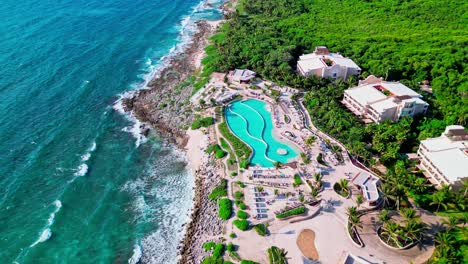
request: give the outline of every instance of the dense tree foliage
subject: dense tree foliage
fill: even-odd
[[[363,69],[363,78],[370,73],[390,80],[401,80],[414,88],[419,81],[430,80],[436,97],[432,101],[434,117],[446,124],[466,124],[468,120],[468,63],[467,48],[468,38],[466,34],[468,22],[465,12],[468,8],[468,2],[461,0],[450,1],[404,0],[370,1],[348,0],[338,1],[316,0],[252,0],[241,2],[237,11],[213,39],[212,44],[207,50],[208,56],[204,61],[207,71],[225,71],[235,68],[243,67],[253,69],[267,78],[299,88],[310,88],[310,81],[294,73],[297,58],[304,53],[310,52],[318,45],[327,45],[330,50],[341,53],[355,60]]]
[[[436,191],[427,185],[424,178],[417,174],[412,163],[404,159],[401,153],[414,152],[419,140],[440,135],[446,125],[457,124],[468,125],[468,18],[465,13],[468,8],[468,2],[461,0],[378,0],[374,1],[348,0],[335,1],[319,0],[240,0],[237,10],[212,39],[212,43],[206,50],[208,55],[204,60],[204,70],[198,83],[206,82],[208,74],[214,71],[226,72],[235,68],[248,68],[271,80],[307,91],[304,101],[314,124],[343,143],[354,157],[371,166],[378,160],[388,168],[382,188],[387,207],[400,207],[408,204],[407,194],[420,205],[434,211],[463,211],[467,203],[466,191],[456,192],[444,190]],[[342,83],[303,77],[295,73],[296,61],[300,55],[311,52],[317,45],[326,45],[332,52],[339,52],[357,62],[363,70],[360,79],[372,74],[390,81],[398,80],[424,95],[431,106],[426,117],[407,118],[399,122],[365,126],[361,121],[341,105],[344,89],[357,84],[357,78]],[[418,83],[424,80],[430,81],[434,94],[419,91]],[[240,157],[249,156],[250,152],[240,142],[235,153]],[[454,254],[441,254],[438,259],[449,259]],[[228,131],[227,126],[220,124],[221,133]],[[232,143],[236,140],[227,138]]]

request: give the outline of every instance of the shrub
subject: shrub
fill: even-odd
[[[220,133],[226,140],[230,142],[233,149],[235,153],[240,160],[242,160],[241,164],[240,164],[242,168],[247,168],[249,162],[245,160],[250,157],[252,151],[251,150],[248,145],[247,145],[233,134],[231,132],[226,122],[221,122],[218,126]]]
[[[205,242],[202,247],[203,247],[203,249],[207,252],[211,251],[216,245],[216,243],[209,241],[207,242]]]
[[[215,258],[211,256],[207,256],[209,257],[205,257],[202,261],[201,264],[224,264],[224,262],[222,258]]]
[[[233,221],[233,223],[239,230],[244,231],[248,230],[250,227],[250,225],[248,221],[244,219],[241,220],[237,219]]]
[[[244,198],[244,196],[243,192],[239,191],[237,191],[234,193],[234,197],[236,200],[240,200]]]
[[[287,212],[281,213],[276,215],[276,218],[280,219],[295,215],[299,215],[304,213],[305,211],[305,207],[303,206],[290,210],[286,211]]]
[[[235,200],[235,204],[242,210],[246,210],[247,208],[247,207],[244,202],[239,200]]]
[[[227,150],[230,148],[228,144],[225,139],[221,137],[220,140],[221,147]]]
[[[258,224],[254,226],[255,231],[261,236],[265,236],[269,233],[268,232],[267,228],[265,224]]]
[[[302,180],[299,175],[295,174],[297,175],[294,175],[294,182],[293,184],[295,187],[301,185],[303,183]]]
[[[226,179],[222,179],[220,184],[212,190],[212,191],[208,196],[209,199],[213,201],[214,201],[220,198],[220,197],[224,197],[228,195],[227,186],[227,181]]]
[[[236,182],[240,188],[245,188],[246,186],[243,182],[239,181]]]
[[[207,117],[203,118],[199,118],[195,119],[191,126],[192,130],[194,130],[198,129],[202,127],[207,127],[215,123],[215,121],[213,117]]]
[[[207,153],[211,153],[213,152],[215,153],[215,157],[218,159],[225,157],[227,154],[228,153],[223,150],[222,150],[218,144],[213,144],[209,146],[208,147],[206,150]]]
[[[235,233],[232,233],[228,236],[231,238],[236,238],[237,237]]]
[[[246,219],[250,216],[244,211],[240,210],[237,212],[237,217],[241,219]]]
[[[235,245],[233,243],[229,243],[226,247],[226,251],[235,251]]]
[[[221,258],[224,253],[225,248],[224,244],[220,243],[218,244],[216,244],[215,248],[214,246],[213,255],[211,255],[215,258]]]
[[[232,171],[231,176],[233,176],[233,177],[238,175],[237,172],[233,172]]]
[[[242,260],[240,264],[260,264],[256,262],[255,261],[247,260],[246,260]]]
[[[218,215],[221,219],[226,220],[230,218],[232,213],[232,209],[231,200],[230,200],[227,198],[223,198],[218,201],[219,208]]]
[[[220,159],[226,156],[227,155],[227,151],[226,153],[225,151],[221,149],[217,149],[215,153],[215,157],[218,159]]]

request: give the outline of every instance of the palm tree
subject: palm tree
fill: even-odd
[[[404,199],[405,195],[404,186],[400,184],[397,184],[393,189],[393,192],[392,199],[395,201],[396,205],[398,211],[400,208],[401,201]]]
[[[362,224],[359,217],[354,215],[348,218],[349,223],[351,226],[351,228],[358,228],[356,227],[362,228]]]
[[[281,249],[275,246],[272,246],[272,247],[268,249],[268,254],[270,262],[270,264],[286,264],[287,262],[287,254],[288,252],[283,248],[281,248]]]
[[[386,223],[390,220],[389,211],[384,209],[385,210],[382,210],[379,216],[380,221],[385,224]]]
[[[464,227],[467,224],[468,220],[468,213],[463,213],[463,215],[459,216],[459,219],[458,219],[461,224],[463,224]]]
[[[424,192],[426,188],[426,179],[422,178],[416,178],[414,182],[413,183],[413,189],[415,189],[417,193],[424,193]]]
[[[364,203],[364,199],[362,195],[360,193],[359,195],[357,195],[356,199],[356,203],[358,210],[361,204],[362,205]]]
[[[464,195],[462,196],[466,197],[468,193],[468,180],[466,179],[463,181]]]
[[[317,182],[321,182],[323,177],[320,173],[316,173],[312,176],[314,177],[314,180],[317,184]]]
[[[459,223],[459,219],[458,218],[454,216],[450,216],[448,219],[444,219],[442,223],[447,227],[447,231],[449,231],[455,228],[456,228]]]
[[[412,208],[404,208],[400,210],[401,217],[402,215],[408,223],[410,221],[413,220],[416,216],[416,210]]]
[[[348,187],[349,181],[346,179],[340,179],[338,183],[338,184],[341,189],[342,190],[348,192]]]
[[[407,223],[405,227],[406,235],[415,240],[419,240],[420,237],[424,228],[424,224],[418,219],[410,219]]]
[[[386,204],[388,207],[390,204],[390,198],[391,192],[390,185],[384,184],[380,186],[379,191],[382,197],[383,201],[383,207],[385,208]]]
[[[454,236],[447,232],[440,232],[436,234],[434,241],[442,248],[446,247],[450,247],[454,242],[455,241]]]
[[[384,234],[388,236],[388,238],[386,242],[388,245],[389,240],[392,239],[396,244],[400,245],[400,243],[398,239],[401,227],[396,223],[392,221],[387,221],[383,226],[382,230],[382,234]]]
[[[281,163],[279,162],[275,162],[274,165],[276,169],[279,169],[281,167]]]
[[[354,206],[350,206],[352,207],[349,207],[346,209],[348,217],[357,216],[358,216],[358,211],[356,207]]]
[[[318,199],[320,197],[319,190],[318,188],[312,188],[311,195],[313,198]]]
[[[438,212],[440,208],[441,204],[443,206],[445,210],[447,209],[447,205],[446,203],[447,197],[445,192],[439,191],[432,195],[432,203],[431,201],[430,205],[437,205],[436,213],[437,212]]]

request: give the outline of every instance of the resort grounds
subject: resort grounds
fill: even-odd
[[[288,263],[354,263],[397,263],[425,263],[434,251],[433,233],[425,232],[419,240],[407,249],[393,248],[382,241],[377,234],[378,227],[382,226],[379,220],[383,198],[377,203],[369,204],[361,190],[351,182],[354,177],[362,173],[371,173],[363,166],[351,158],[342,145],[326,134],[313,126],[296,90],[288,87],[280,87],[266,80],[257,79],[247,84],[238,83],[220,73],[214,73],[208,84],[194,95],[191,100],[192,105],[200,110],[200,118],[212,117],[215,124],[189,131],[188,153],[190,157],[192,169],[196,171],[205,164],[216,164],[220,178],[227,181],[227,193],[216,198],[213,203],[225,198],[229,199],[232,206],[230,214],[223,222],[222,234],[204,237],[205,242],[232,244],[236,246],[236,253],[230,253],[228,259],[235,263],[245,260],[249,260],[259,263],[269,263],[268,249],[274,246],[286,250]],[[284,144],[294,151],[295,155],[283,163],[272,162],[266,166],[251,164],[246,168],[242,166],[242,161],[233,145],[220,130],[220,124],[226,122],[224,110],[232,101],[259,100],[266,103],[266,109],[271,115],[272,129],[263,131],[270,134],[280,145]],[[417,217],[435,233],[441,228],[440,219],[422,210],[416,210]],[[359,221],[354,227],[358,234],[358,243],[352,238],[353,233],[349,231],[350,207],[356,207]],[[297,214],[287,215],[283,218],[277,217],[299,207],[304,209]],[[258,226],[263,226],[267,229],[266,233],[256,232]],[[240,222],[247,223],[244,231],[239,230]],[[229,131],[251,148],[245,139]],[[344,185],[342,196],[335,190]],[[212,251],[205,249],[204,257],[209,257]],[[224,102],[218,102],[220,98],[230,98]],[[249,158],[257,154],[253,148]],[[397,218],[397,211],[389,212]],[[226,208],[219,207],[218,214]]]

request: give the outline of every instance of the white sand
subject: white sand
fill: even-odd
[[[193,172],[197,171],[200,167],[202,163],[204,155],[203,149],[207,146],[207,139],[201,130],[187,130],[187,134],[189,138],[186,148],[189,165],[192,171]]]

